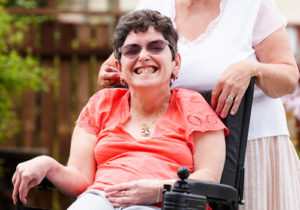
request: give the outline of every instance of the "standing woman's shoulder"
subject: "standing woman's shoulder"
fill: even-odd
[[[275,3],[274,0],[260,0],[261,2],[259,6],[259,8],[256,21],[254,26],[253,35],[253,46],[257,45],[268,36],[277,30],[282,26],[286,26],[287,24],[287,20],[281,13]]]

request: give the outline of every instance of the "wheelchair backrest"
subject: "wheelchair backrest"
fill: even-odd
[[[237,112],[235,115],[228,115],[228,117],[222,120],[229,130],[230,133],[226,136],[226,157],[224,169],[222,174],[221,183],[226,184],[232,186],[237,189],[239,193],[239,197],[242,199],[243,195],[244,173],[244,165],[246,149],[250,119],[252,104],[254,88],[255,78],[252,78],[244,96]],[[209,104],[211,103],[211,91],[200,92]]]

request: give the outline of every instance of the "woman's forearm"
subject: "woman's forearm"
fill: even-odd
[[[49,162],[50,168],[46,175],[46,178],[50,180],[55,187],[56,187],[62,192],[67,195],[75,197],[77,196],[84,191],[87,187],[91,185],[92,178],[83,176],[81,172],[76,168],[71,166],[65,166],[59,163],[55,160],[51,158],[50,157]]]
[[[201,169],[199,170],[198,170],[192,173],[189,177],[189,179],[194,179],[198,180],[211,182],[220,183],[221,178],[220,174],[209,170],[210,169]]]
[[[256,83],[263,91],[266,95],[273,98],[277,98],[283,96],[283,95],[292,93],[296,88],[298,83],[299,77],[299,72],[296,65],[288,64],[274,64],[258,63],[254,63],[253,66],[254,75],[256,76]]]
[[[254,63],[251,70],[257,78],[256,83],[264,92],[268,96],[273,98],[277,98],[287,94],[292,93],[296,89],[299,78],[299,71],[294,57],[291,48],[286,30],[284,26],[283,26],[271,34],[258,44],[259,45],[254,46],[256,56],[260,63]]]

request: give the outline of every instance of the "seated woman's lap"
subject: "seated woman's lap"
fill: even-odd
[[[125,207],[115,208],[108,200],[105,196],[103,192],[98,190],[89,190],[79,195],[77,199],[67,210],[83,210],[81,209],[98,210],[100,209],[105,210],[160,210],[160,208],[153,206],[135,206]]]

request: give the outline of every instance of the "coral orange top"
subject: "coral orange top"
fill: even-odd
[[[95,189],[102,190],[107,186],[142,179],[177,179],[177,169],[181,166],[187,166],[193,173],[193,156],[194,144],[192,132],[197,131],[201,132],[223,130],[228,133],[227,129],[211,108],[200,94],[191,90],[177,89],[172,89],[172,94],[169,106],[164,115],[155,123],[155,127],[151,137],[147,139],[135,139],[126,131],[123,126],[130,118],[130,106],[129,108],[130,92],[126,89],[104,89],[92,96],[87,104],[83,109],[77,121],[77,125],[83,128],[89,133],[97,136],[98,140],[94,150],[95,157],[97,166],[95,180],[89,189]]]

